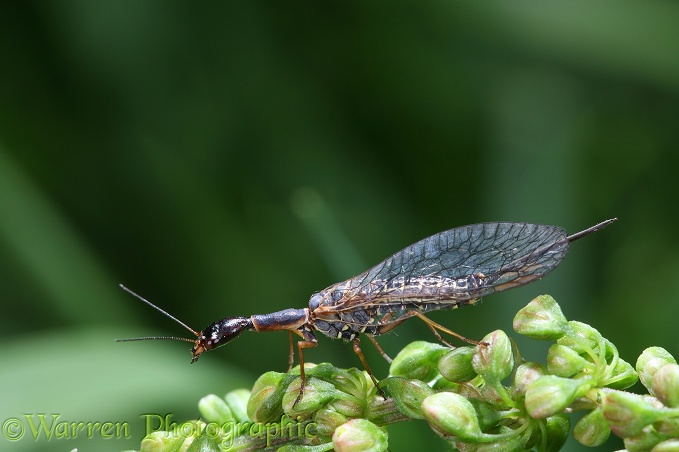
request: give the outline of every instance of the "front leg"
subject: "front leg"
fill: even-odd
[[[316,347],[318,343],[317,339],[312,331],[305,328],[295,331],[306,339],[298,342],[297,345],[300,363],[300,375],[301,381],[299,394],[293,405],[293,409],[298,404],[303,397],[304,391],[306,385],[305,364],[304,365],[303,349]]]

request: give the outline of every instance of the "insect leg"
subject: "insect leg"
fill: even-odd
[[[303,397],[304,391],[306,384],[306,380],[304,364],[303,349],[308,348],[315,348],[318,344],[316,339],[314,336],[313,340],[298,341],[297,346],[298,350],[300,365],[300,376],[301,380],[300,389],[299,395],[293,404],[293,408],[298,404]]]
[[[292,330],[289,330],[289,365],[287,371],[288,372],[292,369],[294,362],[294,351],[293,338],[293,334]]]
[[[486,346],[490,344],[469,339],[442,326],[431,320],[422,314],[414,311],[414,314],[425,322],[433,331],[436,329],[456,337],[462,341],[472,344],[477,345],[481,345]],[[448,345],[450,345],[445,341],[441,341]],[[438,338],[441,339],[439,334],[437,334]]]
[[[388,363],[392,363],[393,359],[390,358],[383,350],[379,344],[373,336],[369,334],[366,334],[366,335],[376,348],[378,351],[385,359]]]
[[[386,397],[384,393],[380,387],[371,370],[364,356],[360,347],[360,340],[361,339],[357,338],[353,340],[353,350],[358,356],[378,391],[383,398],[386,399]]]
[[[451,348],[455,348],[456,347],[444,339],[443,338],[438,332],[431,324],[427,323],[427,325],[439,341],[443,343],[445,345]]]

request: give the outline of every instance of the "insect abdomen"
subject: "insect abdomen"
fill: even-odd
[[[429,292],[428,297],[423,293],[423,286],[421,281],[415,283],[420,296],[413,299],[406,296],[413,291],[408,289],[403,290],[404,284],[394,284],[392,293],[387,297],[382,289],[379,300],[374,301],[341,289],[336,285],[312,296],[309,306],[310,313],[315,329],[325,335],[335,339],[352,340],[360,334],[369,334],[375,336],[385,333],[408,318],[418,313],[426,313],[434,310],[451,309],[474,303],[479,299],[469,299],[465,296],[460,299],[454,299],[449,296],[438,298],[434,287],[430,287],[425,291]]]

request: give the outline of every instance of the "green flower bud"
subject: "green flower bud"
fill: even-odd
[[[407,345],[396,357],[391,364],[390,369],[390,375],[402,377],[408,379],[415,379],[425,381],[432,381],[438,374],[438,359],[450,349],[441,345],[422,341],[416,341]]]
[[[595,369],[595,365],[571,348],[556,343],[549,348],[547,358],[547,368],[554,375],[566,378],[570,377],[582,372],[593,373]]]
[[[612,372],[612,376],[606,380],[606,386],[613,389],[618,389],[620,390],[625,389],[635,384],[640,379],[634,368],[630,364],[620,358]]]
[[[567,321],[556,301],[550,295],[543,295],[535,298],[525,307],[518,312],[513,321],[513,327],[516,332],[534,339],[541,340],[554,340],[563,336],[566,330]]]
[[[624,444],[627,452],[646,452],[651,450],[654,446],[662,441],[666,438],[658,433],[652,426],[648,426],[642,429],[641,433],[631,437],[624,438]]]
[[[556,452],[562,449],[568,438],[570,430],[570,419],[568,415],[564,413],[560,413],[546,418],[546,428],[547,442],[545,450],[547,452]]]
[[[523,452],[525,449],[525,438],[519,435],[511,435],[511,436],[502,438],[495,441],[480,444],[475,448],[475,452]]]
[[[361,399],[365,398],[369,388],[374,386],[370,377],[366,378],[366,374],[362,371],[355,368],[347,369],[340,369],[332,366],[328,376],[330,378],[323,378],[327,381],[331,383],[340,391],[353,396],[356,398]],[[323,366],[323,363],[316,368]],[[312,375],[316,376],[315,371]]]
[[[169,450],[185,451],[190,445],[194,438],[192,437],[187,438],[182,436],[177,436],[168,432],[162,431],[157,431],[148,435],[142,440],[141,445],[140,452],[163,452]]]
[[[223,399],[213,394],[210,394],[200,399],[198,406],[202,418],[208,422],[215,422],[221,425],[227,422],[234,421],[234,418],[228,405]]]
[[[365,412],[365,401],[352,396],[346,396],[344,397],[336,397],[328,403],[328,407],[349,418],[363,417]]]
[[[331,437],[334,432],[337,428],[350,420],[350,419],[331,408],[328,407],[318,410],[314,416],[314,421],[316,424],[316,431],[319,436]]]
[[[661,435],[668,438],[671,437],[679,438],[679,417],[674,417],[665,415],[660,418],[652,425],[655,430]]]
[[[574,427],[573,436],[582,444],[589,447],[595,447],[604,443],[610,435],[610,429],[601,409],[600,408],[596,408],[581,418]]]
[[[333,384],[314,377],[307,376],[306,385],[305,385],[303,397],[297,402],[301,386],[301,378],[294,379],[285,391],[282,400],[283,409],[290,418],[294,419],[300,416],[304,417],[325,406],[328,402],[334,398],[349,397],[337,390]]]
[[[328,363],[322,363],[312,368],[308,369],[306,373],[307,381],[315,380],[323,383],[317,383],[319,388],[321,384],[326,390],[330,390],[328,383],[335,388],[336,392],[330,391],[332,398],[330,402],[330,407],[341,414],[348,417],[362,417],[365,410],[367,393],[369,392],[369,386],[373,387],[372,382],[368,383],[369,378],[366,377],[363,372],[354,368],[346,370],[335,367]],[[294,382],[288,390],[288,392],[299,389],[300,379],[299,384]],[[296,409],[302,405],[293,407]]]
[[[442,376],[438,377],[431,386],[435,391],[443,391],[458,392],[460,384],[453,382],[448,380]]]
[[[557,344],[568,347],[572,349],[579,354],[584,354],[591,350],[595,353],[597,353],[600,346],[605,346],[604,338],[595,328],[583,323],[575,321],[569,321],[566,330],[566,335],[557,340]]]
[[[312,377],[332,384],[337,390],[346,394],[360,399],[364,398],[368,389],[368,384],[363,372],[355,368],[349,369],[344,369],[338,368],[329,363],[322,363],[306,370],[307,378]]]
[[[419,380],[409,380],[399,377],[390,377],[382,381],[383,385],[388,388],[390,393],[394,399],[395,404],[402,413],[412,418],[424,419],[421,408],[423,400],[434,393],[433,389],[423,382]]]
[[[484,337],[483,342],[488,343],[488,346],[479,345],[475,348],[472,360],[472,366],[475,372],[483,377],[487,382],[494,383],[498,383],[511,374],[514,365],[514,361],[511,342],[507,335],[501,330],[497,330]]]
[[[441,392],[428,397],[423,401],[422,410],[425,419],[434,430],[445,436],[455,435],[460,441],[470,441],[475,442],[484,437],[479,427],[477,415],[472,404],[466,399],[458,394],[447,392]]]
[[[250,391],[246,389],[236,389],[226,394],[224,398],[231,411],[236,421],[241,423],[249,421],[247,414],[247,407],[250,396]]]
[[[581,394],[589,385],[585,382],[578,380],[568,379],[550,375],[540,377],[531,383],[527,388],[525,396],[525,407],[532,418],[545,418],[561,412],[571,404],[575,398]]]
[[[678,364],[671,354],[661,347],[651,347],[644,350],[638,359],[635,366],[642,384],[653,394],[651,382],[656,371],[666,364]]]
[[[675,452],[679,451],[679,439],[673,438],[674,439],[669,439],[661,442],[656,445],[652,448],[651,452]]]
[[[679,407],[679,365],[675,364],[665,364],[654,373],[651,385],[653,393],[665,406],[673,408]]]
[[[443,355],[438,362],[438,369],[442,376],[448,380],[454,382],[465,382],[471,380],[477,375],[472,366],[472,357],[475,350],[471,347],[464,346],[454,349]]]
[[[614,344],[607,339],[603,338],[605,350],[605,358],[607,363],[610,362],[614,355],[615,356],[619,356],[617,349]]]
[[[199,452],[220,452],[220,450],[216,443],[214,439],[209,436],[205,430],[198,436],[193,438],[193,440],[190,444],[189,448],[187,444],[186,450],[182,447],[179,452],[201,451]]]
[[[538,363],[528,362],[524,362],[518,366],[515,373],[512,393],[514,400],[524,396],[528,386],[539,377],[547,374],[547,369],[542,365]]]
[[[334,450],[338,452],[381,452],[386,451],[388,446],[387,433],[379,427],[366,419],[353,419],[338,427],[335,431],[332,438]]]
[[[269,422],[281,417],[284,414],[281,406],[284,390],[290,382],[296,376],[270,371],[260,376],[255,383],[251,392],[251,396],[248,401],[247,408],[247,417],[255,422]]]
[[[614,390],[605,393],[602,402],[603,414],[611,429],[616,435],[624,438],[638,435],[644,427],[656,421],[662,413],[648,401],[641,396],[625,392]]]

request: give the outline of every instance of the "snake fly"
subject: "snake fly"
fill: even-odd
[[[175,337],[144,337],[116,340],[129,341],[160,339],[178,340],[192,343],[192,364],[203,353],[230,342],[247,330],[259,332],[289,330],[290,340],[289,370],[294,362],[293,332],[302,338],[297,343],[301,379],[300,392],[295,404],[303,397],[306,382],[303,349],[317,347],[316,331],[337,340],[353,341],[353,348],[378,390],[379,386],[364,357],[359,344],[360,335],[367,336],[386,360],[391,361],[373,337],[390,331],[412,316],[422,319],[440,340],[445,343],[438,330],[471,343],[480,344],[460,336],[423,315],[431,311],[457,308],[474,304],[486,295],[524,285],[539,279],[559,265],[572,242],[602,229],[617,219],[612,218],[570,236],[561,228],[556,226],[505,222],[481,223],[454,228],[428,237],[405,248],[364,272],[345,281],[334,284],[312,295],[306,308],[291,308],[268,314],[259,314],[248,317],[228,317],[213,323],[199,333],[168,313],[122,285],[123,289],[177,322],[193,333],[198,339]]]

